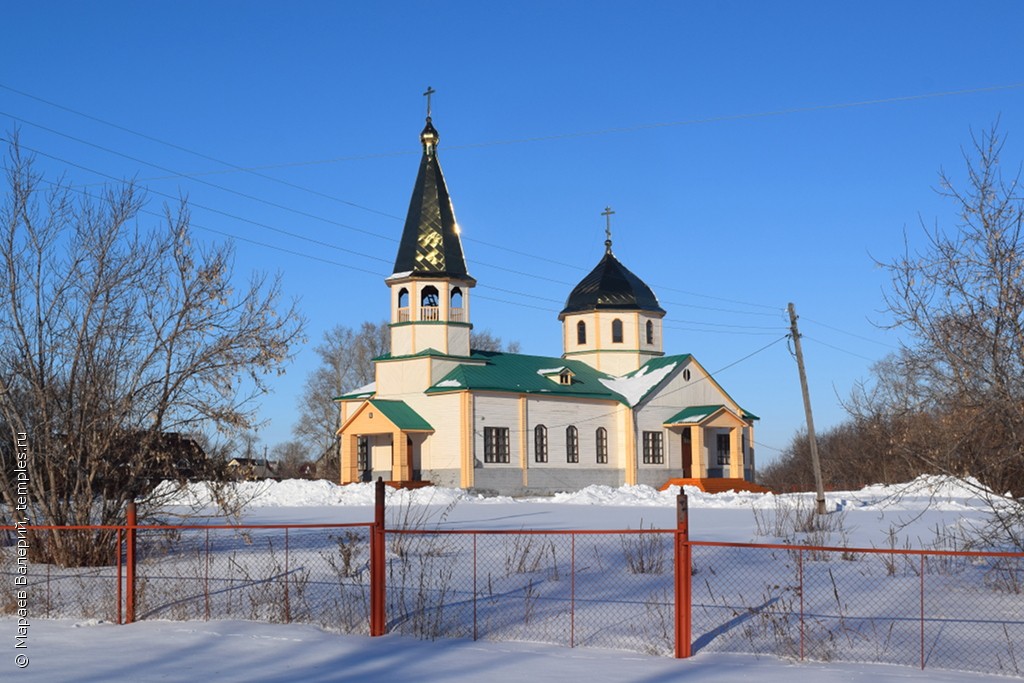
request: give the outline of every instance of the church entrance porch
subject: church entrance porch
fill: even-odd
[[[680,451],[680,468],[684,479],[722,478],[727,479],[743,479],[746,461],[744,430],[750,429],[750,424],[723,405],[688,407],[664,422],[664,427],[679,434]]]
[[[429,424],[403,402],[371,399],[361,404],[345,422],[339,431],[340,443],[340,483],[345,484],[382,478],[395,487],[412,487],[420,482],[418,445],[422,445],[422,435],[433,431]]]

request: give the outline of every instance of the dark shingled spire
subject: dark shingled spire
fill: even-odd
[[[468,274],[453,208],[436,153],[439,135],[428,116],[420,137],[423,147],[423,153],[394,267],[394,273],[441,278],[457,278],[476,283]]]

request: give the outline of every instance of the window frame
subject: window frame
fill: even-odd
[[[536,463],[548,463],[548,439],[546,426],[542,424],[537,424],[534,430],[534,454]]]
[[[656,465],[660,465],[664,464],[664,436],[662,431],[643,431],[643,464]]]
[[[595,432],[596,450],[596,464],[608,464],[608,446],[607,429],[603,427],[598,427]]]
[[[566,429],[566,462],[570,464],[579,464],[579,440],[578,429],[573,425],[569,425]]]
[[[612,320],[611,327],[611,335],[612,343],[616,343],[619,344],[624,343],[624,326],[622,320],[618,318]]]
[[[357,436],[357,447],[356,451],[357,467],[357,471],[361,473],[367,472],[371,470],[371,463],[369,441],[369,436]]]
[[[580,320],[577,324],[577,345],[585,345],[587,342],[587,334],[586,325],[585,321]]]
[[[510,429],[507,427],[489,427],[484,427],[483,439],[484,437],[484,464],[510,464]]]
[[[727,466],[731,465],[731,443],[730,434],[717,433],[716,438],[716,444],[717,462],[718,466]]]

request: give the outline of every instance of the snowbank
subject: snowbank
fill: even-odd
[[[976,480],[927,475],[901,485],[870,485],[858,491],[826,493],[829,509],[859,508],[864,509],[976,509],[987,506],[996,496]],[[614,487],[595,485],[573,492],[558,493],[551,497],[515,499],[507,497],[486,497],[459,489],[432,487],[410,490],[387,489],[388,505],[429,505],[518,503],[525,504],[540,502],[573,505],[652,507],[673,507],[680,489],[675,485],[662,492],[644,485]],[[249,502],[250,507],[264,508],[281,507],[368,506],[374,504],[374,483],[360,483],[341,486],[324,480],[286,480],[280,481],[239,482],[233,485],[241,498]],[[709,494],[688,486],[684,488],[692,508],[744,509],[776,506],[781,499],[797,501],[814,498],[812,493],[774,495],[745,492]],[[213,504],[213,497],[205,483],[193,483],[171,496],[171,504],[205,507]],[[166,481],[157,491],[165,494],[170,493],[177,485]]]

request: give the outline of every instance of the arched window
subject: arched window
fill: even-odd
[[[654,344],[654,328],[653,321],[648,320],[646,324],[646,342],[649,346]]]
[[[607,431],[603,426],[596,429],[596,462],[599,464],[608,464],[608,452]]]
[[[577,325],[577,344],[582,345],[586,344],[587,338],[586,329],[586,325],[584,321],[579,321]]]
[[[432,286],[426,286],[421,293],[421,306],[437,307],[439,304],[439,297],[438,290]]]
[[[575,426],[569,426],[566,430],[566,453],[567,463],[579,463],[579,450],[578,431]]]
[[[424,287],[421,293],[420,312],[420,320],[434,321],[439,320],[439,294],[437,289],[432,286]]]
[[[465,317],[463,311],[463,295],[459,287],[456,287],[451,290],[450,299],[450,319],[455,322],[465,322]]]
[[[410,319],[409,304],[409,292],[405,287],[398,291],[398,322],[408,322]]]
[[[612,322],[612,343],[623,343],[623,324],[621,319],[614,319]]]
[[[547,442],[547,428],[543,425],[536,425],[534,433],[535,463],[545,463],[548,461]]]

